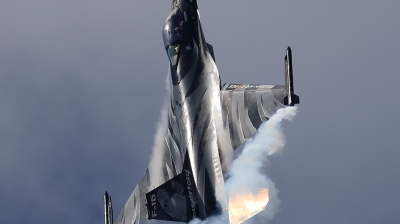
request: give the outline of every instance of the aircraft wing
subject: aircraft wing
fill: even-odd
[[[225,133],[229,133],[230,141],[232,149],[237,149],[240,145],[254,134],[262,123],[266,121],[279,109],[285,106],[293,106],[300,103],[300,99],[294,92],[291,48],[289,46],[286,51],[285,62],[285,85],[267,85],[226,84],[222,87],[220,96],[221,98],[222,113],[223,119],[223,128]]]
[[[145,193],[147,193],[151,183],[150,182],[151,178],[150,178],[148,169],[147,168],[141,179],[139,183],[135,188],[125,205],[121,212],[117,218],[114,223],[117,224],[137,224],[147,218],[146,203]]]
[[[225,84],[221,90],[222,113],[224,129],[229,132],[232,148],[234,149],[238,148],[243,142],[254,134],[262,123],[266,121],[279,109],[285,107],[285,101],[286,91],[285,85],[256,85],[234,84]]]
[[[163,164],[159,164],[160,162],[153,158],[142,176],[142,177],[130,196],[121,212],[116,219],[113,224],[138,224],[148,217],[147,213],[146,204],[146,194],[150,191],[156,188],[161,184],[176,176],[176,172],[172,163],[171,155],[168,149],[165,141],[163,141],[163,146],[156,151],[163,154],[161,156]]]
[[[169,106],[168,123],[166,124],[165,137],[160,139],[156,139],[157,155],[154,155],[138,184],[133,191],[119,215],[114,222],[104,222],[108,224],[138,224],[147,218],[174,221],[189,221],[187,220],[193,214],[187,211],[186,203],[189,203],[189,192],[187,192],[187,174],[182,170],[191,170],[189,163],[188,154],[186,150],[182,150],[182,141],[180,137],[179,126],[174,110],[174,106],[172,104]],[[152,206],[153,202],[152,195],[156,195],[158,202],[164,205],[156,206]],[[162,193],[159,194],[151,192],[168,192],[167,195],[172,195],[170,200],[164,199],[170,197],[163,197]],[[169,202],[175,201],[174,206]],[[186,189],[183,191],[178,189]],[[194,178],[191,182],[194,182]]]

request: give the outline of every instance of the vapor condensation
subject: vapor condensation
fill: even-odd
[[[154,138],[154,144],[152,148],[152,152],[151,159],[149,166],[149,171],[151,175],[152,179],[152,183],[154,183],[155,187],[163,184],[162,174],[164,161],[164,153],[160,152],[163,150],[163,146],[165,139],[166,131],[168,127],[168,114],[169,98],[171,91],[170,73],[168,73],[165,83],[166,87],[166,93],[164,101],[161,110],[160,118],[156,126],[156,132]]]
[[[280,203],[278,196],[278,191],[275,186],[275,184],[263,171],[267,161],[267,157],[282,150],[285,143],[285,137],[282,131],[281,124],[282,120],[292,120],[296,114],[298,108],[294,107],[287,107],[281,109],[266,122],[262,124],[253,138],[247,140],[241,153],[233,162],[229,172],[229,178],[225,183],[227,198],[231,195],[238,194],[244,190],[249,190],[254,194],[263,188],[268,188],[269,196],[269,201],[264,211],[260,212],[257,216],[257,219],[262,217],[263,223],[272,220],[278,211],[278,207]],[[220,216],[211,217],[202,222],[199,220],[193,220],[190,224],[208,223],[225,224],[227,223],[227,219],[222,215]],[[245,222],[246,224],[255,223],[255,219],[251,218]]]

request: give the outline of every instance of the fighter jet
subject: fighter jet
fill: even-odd
[[[197,0],[173,0],[170,14],[166,18],[162,32],[165,50],[169,59],[171,79],[171,92],[168,113],[168,125],[162,145],[156,150],[164,161],[156,161],[152,160],[121,212],[114,222],[116,224],[137,224],[147,219],[181,222],[188,222],[193,219],[197,218],[202,220],[214,214],[220,214],[230,210],[225,193],[224,184],[224,176],[230,168],[226,158],[236,149],[256,133],[259,126],[270,118],[277,110],[286,106],[293,106],[299,103],[299,97],[294,94],[291,48],[287,48],[285,60],[285,85],[245,84],[227,84],[221,85],[219,73],[215,61],[213,47],[206,42],[200,21]],[[107,192],[104,196],[105,218],[105,224],[113,224],[111,198]]]

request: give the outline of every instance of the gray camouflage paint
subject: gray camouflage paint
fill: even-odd
[[[1,180],[0,193],[2,198],[0,223],[32,224],[41,223],[100,223],[104,222],[102,196],[105,190],[112,192],[114,209],[119,212],[148,165],[156,125],[165,95],[166,57],[159,31],[171,5],[171,1],[137,1],[79,0],[61,1],[36,0],[32,1],[2,1],[0,9],[0,49],[0,78]],[[357,223],[398,223],[400,219],[399,169],[400,145],[397,94],[400,77],[394,68],[400,57],[399,1],[340,0],[336,1],[251,1],[233,1],[228,6],[226,1],[200,1],[202,23],[207,39],[215,48],[218,68],[223,83],[282,83],[282,51],[289,43],[294,49],[296,90],[303,98],[294,124],[283,124],[287,140],[287,148],[279,155],[270,159],[266,172],[276,184],[282,203],[277,216],[270,223],[350,224]]]
[[[164,183],[182,172],[185,156],[188,152],[192,172],[199,195],[196,202],[199,210],[196,217],[205,218],[217,209],[227,209],[227,203],[224,188],[224,173],[227,168],[224,160],[229,160],[227,152],[234,150],[255,133],[261,123],[266,121],[280,108],[284,107],[285,86],[226,84],[221,88],[219,73],[215,63],[211,46],[207,47],[197,10],[197,3],[187,3],[187,1],[178,1],[179,3],[173,2],[172,13],[176,13],[176,7],[180,8],[185,18],[182,43],[181,41],[178,63],[170,63],[170,70],[172,83],[168,117],[168,128],[165,138],[164,147],[158,150],[163,154],[165,164],[162,172],[151,172],[152,166],[148,167],[131,195],[122,211],[114,223],[119,224],[138,224],[147,218],[146,201],[145,194],[156,187],[151,180]],[[160,173],[162,176],[152,176],[151,173]]]

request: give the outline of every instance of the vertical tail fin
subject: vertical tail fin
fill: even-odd
[[[113,224],[113,211],[112,206],[111,195],[110,197],[107,191],[106,191],[104,195],[104,206],[105,224]]]

